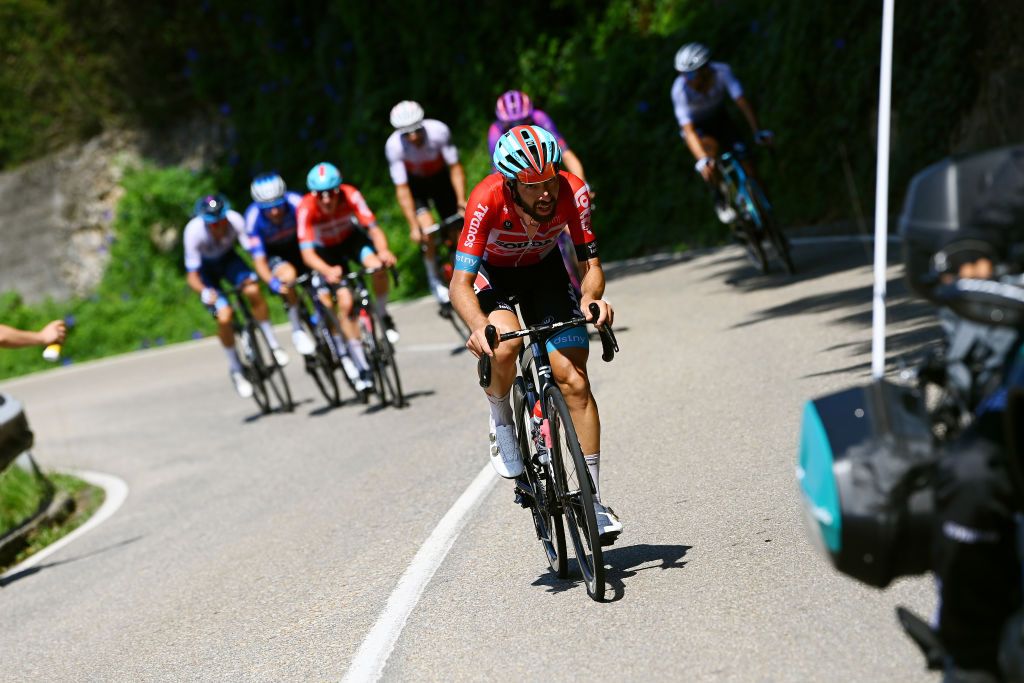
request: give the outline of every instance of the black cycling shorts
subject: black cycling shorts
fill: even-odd
[[[297,274],[300,275],[309,271],[302,258],[300,249],[297,242],[284,246],[267,246],[265,249],[265,254],[269,267],[272,272],[282,263],[286,262],[292,265],[295,269]]]
[[[316,246],[315,251],[327,264],[333,266],[338,265],[345,268],[350,260],[362,265],[367,248],[371,254],[376,252],[368,236],[362,231],[357,230],[340,244],[327,247],[323,246]]]
[[[742,139],[738,130],[729,115],[724,106],[716,110],[707,118],[699,122],[694,122],[694,128],[699,137],[703,138],[708,137],[713,138],[719,145],[720,153],[728,152],[737,144],[742,144]]]
[[[476,279],[478,300],[485,315],[497,309],[515,312],[514,304],[518,302],[525,326],[570,320],[581,315],[577,294],[569,278],[559,250],[554,248],[541,262],[533,265],[513,267],[495,267],[482,262]]]
[[[452,186],[449,173],[447,169],[429,176],[420,177],[411,175],[408,176],[408,184],[413,197],[417,212],[421,210],[429,210],[431,201],[442,220],[458,212],[458,206],[455,192]]]

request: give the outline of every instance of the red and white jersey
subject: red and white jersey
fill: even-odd
[[[303,197],[296,210],[297,234],[300,248],[306,249],[318,246],[326,247],[338,245],[345,241],[354,230],[357,224],[367,228],[376,225],[376,220],[361,194],[353,185],[340,184],[341,195],[336,202],[335,210],[328,214],[321,211],[317,198],[317,193],[308,193]]]
[[[497,172],[488,176],[472,190],[467,206],[464,226],[460,237],[456,258],[456,269],[477,272],[481,260],[496,267],[511,267],[537,264],[557,246],[557,235],[567,226],[580,260],[584,261],[597,256],[597,242],[591,227],[589,188],[580,178],[566,171],[560,171],[559,193],[553,218],[539,225],[532,238],[514,208],[514,201],[503,176]]]
[[[425,177],[434,175],[459,161],[458,150],[452,142],[450,130],[446,124],[434,119],[424,119],[423,124],[425,141],[419,146],[413,144],[397,130],[388,139],[384,148],[392,180],[395,185],[408,184],[408,176]]]

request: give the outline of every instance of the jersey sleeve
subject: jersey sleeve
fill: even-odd
[[[450,166],[459,162],[459,156],[457,147],[453,144],[450,128],[442,122],[438,121],[436,126],[437,132],[437,143],[440,148],[442,156],[446,164]]]
[[[484,180],[473,189],[468,200],[464,225],[460,236],[455,258],[454,269],[476,274],[479,269],[487,243],[488,235],[498,213],[498,209],[492,205],[491,199],[492,193],[490,184]]]
[[[227,218],[235,234],[235,238],[242,249],[248,251],[249,242],[246,230],[246,225],[244,217],[236,211],[230,210],[227,214]]]
[[[496,147],[497,142],[504,133],[505,131],[501,128],[497,122],[492,123],[488,131],[488,140],[489,158],[492,158]]]
[[[742,86],[733,73],[730,66],[726,64],[720,64],[717,69],[719,77],[721,78],[731,98],[735,100],[744,95]]]
[[[346,199],[359,222],[364,227],[370,227],[376,225],[376,220],[375,216],[368,206],[360,192],[355,187],[348,185],[341,185]]]
[[[259,216],[259,207],[254,203],[247,208],[245,214],[245,232],[247,240],[246,248],[252,256],[257,257],[265,256],[265,246],[259,233],[257,227],[257,220]]]
[[[394,185],[401,185],[408,184],[408,176],[404,161],[404,157],[399,133],[395,132],[388,139],[385,146],[385,153],[388,164],[390,176]]]
[[[671,98],[674,112],[680,127],[692,123],[690,111],[685,92],[685,82],[682,76],[676,78],[671,89]]]
[[[561,149],[564,151],[569,149],[568,143],[558,130],[550,116],[544,111],[535,109],[532,115],[533,123],[549,131],[556,139]]]
[[[195,219],[192,219],[186,226],[183,236],[184,264],[188,272],[192,272],[196,271],[200,268],[202,260],[198,248],[198,244],[201,237],[199,230],[202,226],[196,226]]]
[[[592,228],[591,219],[592,214],[591,210],[589,188],[587,184],[573,174],[565,173],[566,178],[572,191],[576,211],[568,224],[571,238],[574,244],[578,260],[582,262],[598,257],[598,245]]]
[[[299,242],[300,249],[311,249],[317,246],[317,242],[310,203],[304,200],[299,205],[296,211],[297,237]]]

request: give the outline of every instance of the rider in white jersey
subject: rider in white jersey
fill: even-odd
[[[752,130],[757,144],[770,145],[774,136],[771,132],[760,128],[755,112],[745,96],[741,85],[727,64],[710,61],[710,50],[700,43],[689,43],[680,48],[675,57],[675,67],[680,74],[673,83],[671,94],[674,111],[681,130],[680,134],[697,160],[695,168],[713,190],[716,211],[722,223],[731,224],[736,218],[735,210],[728,204],[718,188],[720,178],[715,165],[720,151],[728,151],[743,143],[725,108],[726,94],[733,100]],[[754,174],[753,167],[747,158],[742,163],[749,174]]]
[[[429,235],[439,228],[430,211],[431,201],[442,220],[464,211],[466,203],[464,170],[459,160],[458,150],[452,142],[450,128],[436,119],[425,119],[422,107],[414,101],[402,101],[393,108],[390,117],[391,123],[395,130],[386,142],[385,152],[392,181],[395,186],[397,199],[409,225],[411,241],[421,244],[428,283],[433,294],[442,306],[448,303],[448,288],[439,281],[436,264],[436,245]]]
[[[248,244],[243,216],[231,209],[226,199],[220,195],[209,195],[197,200],[193,217],[185,227],[183,238],[184,256],[188,286],[195,291],[217,320],[218,335],[229,363],[229,374],[238,394],[244,398],[251,397],[253,393],[252,385],[245,377],[234,344],[233,311],[227,298],[219,289],[221,280],[227,280],[232,287],[239,288],[249,302],[253,314],[263,331],[278,363],[282,366],[288,362],[288,356],[280,347],[269,319],[269,309],[260,291],[256,277],[234,249],[236,243],[245,248]]]

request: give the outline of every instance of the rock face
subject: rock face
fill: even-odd
[[[125,170],[147,161],[163,165],[179,165],[198,170],[208,165],[222,148],[223,133],[217,125],[195,119],[173,130],[144,133],[136,131],[109,131],[82,144],[70,146],[56,153],[0,174],[0,292],[18,291],[26,302],[36,302],[49,297],[59,300],[88,293],[99,283],[107,261],[116,206],[123,192],[119,183]]]

